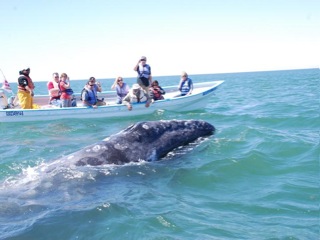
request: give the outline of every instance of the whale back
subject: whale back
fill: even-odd
[[[114,164],[122,164],[130,162],[145,161],[154,161],[166,156],[169,152],[178,147],[186,145],[194,141],[200,137],[208,136],[213,134],[215,129],[210,123],[199,120],[176,120],[166,121],[151,121],[139,122],[133,125],[132,125],[120,132],[107,138],[100,142],[87,147],[85,149],[81,150],[80,157],[75,165],[91,165]]]

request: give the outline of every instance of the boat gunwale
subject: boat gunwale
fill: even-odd
[[[195,98],[197,96],[202,95],[206,95],[211,92],[212,92],[220,85],[225,81],[222,80],[216,81],[205,82],[199,83],[194,83],[194,86],[198,87],[202,85],[209,85],[207,86],[203,86],[209,88],[204,91],[186,96],[180,96],[172,97],[161,100],[154,101],[152,104],[153,105],[157,104],[158,105],[165,102],[180,101],[183,99]],[[76,106],[78,107],[62,108],[51,108],[29,109],[20,109],[22,108],[16,109],[9,109],[11,108],[5,109],[0,109],[0,112],[5,112],[12,111],[16,112],[21,111],[31,112],[60,111],[70,111],[89,110],[94,108],[83,106]],[[115,104],[106,105],[102,106],[98,106],[97,109],[103,109],[108,108],[108,109],[117,107],[118,108],[126,105],[122,104],[119,104],[113,103]],[[171,86],[163,87],[166,89],[176,88],[178,86],[175,85]],[[133,103],[133,106],[142,105],[146,103],[144,103]],[[114,91],[104,91],[106,92],[101,92],[104,93],[114,93]],[[47,95],[36,95],[39,97],[47,97]],[[212,86],[208,84],[213,84]],[[179,92],[178,90],[174,92]]]

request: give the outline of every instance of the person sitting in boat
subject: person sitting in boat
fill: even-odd
[[[122,104],[122,102],[123,98],[127,95],[130,89],[129,85],[124,82],[122,76],[121,78],[120,76],[116,78],[112,86],[111,87],[112,90],[116,89],[117,95],[117,104]]]
[[[52,74],[52,80],[50,80],[47,84],[47,86],[50,98],[49,100],[49,104],[53,105],[60,106],[60,99],[61,93],[59,87],[59,74],[56,72]]]
[[[150,90],[150,95],[154,101],[158,100],[162,100],[164,99],[163,94],[164,96],[165,92],[162,88],[163,87],[159,86],[159,82],[156,80],[154,80],[151,84],[151,86],[149,90]]]
[[[133,84],[132,88],[130,89],[128,94],[123,98],[123,105],[124,103],[127,107],[129,111],[132,110],[132,103],[142,103],[146,102],[145,107],[149,107],[152,99],[150,98],[149,94],[146,93],[145,90],[142,89],[139,84]]]
[[[19,73],[20,75],[18,79],[18,91],[17,95],[22,109],[32,109],[33,107],[33,103],[34,89],[35,87],[33,82],[29,75],[30,73],[30,68],[29,68],[19,71]]]
[[[8,81],[5,78],[2,85],[2,86],[0,89],[0,109],[14,108],[15,106],[15,101],[18,101],[13,92]]]
[[[90,79],[85,86],[81,93],[81,99],[83,103],[83,106],[95,108],[97,108],[97,99],[96,94],[94,90],[94,87],[95,83],[93,79]]]
[[[179,91],[181,92],[181,96],[189,95],[192,94],[193,88],[193,83],[191,79],[189,78],[187,73],[186,72],[182,72],[181,77],[181,79],[179,85]]]
[[[72,104],[73,92],[70,85],[70,80],[67,74],[66,73],[62,73],[60,76],[59,89],[60,87],[61,94],[60,98],[61,102],[61,106],[64,108],[65,107],[72,107]]]
[[[106,101],[105,103],[104,98],[100,99],[98,97],[98,92],[102,92],[102,90],[101,83],[97,81],[96,80],[94,77],[90,77],[89,80],[94,82],[93,89],[93,90],[95,93],[97,102],[97,106],[101,106],[106,105]]]

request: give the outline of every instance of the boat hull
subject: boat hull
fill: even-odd
[[[204,108],[212,94],[223,81],[213,81],[215,82],[194,84],[195,86],[194,94],[188,96],[178,97],[174,97],[178,92],[174,91],[166,93],[166,99],[157,101],[151,104],[150,107],[146,108],[144,103],[133,104],[133,108],[130,112],[125,105],[119,104],[112,104],[95,108],[80,107],[64,108],[29,109],[10,109],[0,110],[0,122],[15,122],[38,121],[44,121],[64,119],[70,119],[101,118],[119,118],[145,115],[152,114],[157,111],[167,111],[182,112],[198,110]]]

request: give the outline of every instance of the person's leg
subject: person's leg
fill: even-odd
[[[32,107],[32,105],[30,105],[31,101],[31,99],[30,101],[31,96],[28,92],[20,91],[18,91],[18,94],[17,94],[21,108],[24,109],[31,109]]]
[[[68,107],[68,104],[67,99],[61,99],[61,107],[63,108]]]

